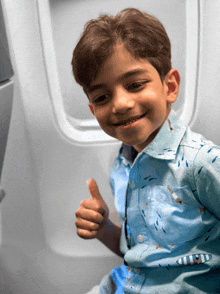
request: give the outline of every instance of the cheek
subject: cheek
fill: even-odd
[[[95,113],[96,118],[100,125],[103,126],[107,124],[107,115],[103,110],[99,110],[95,109],[94,113]]]
[[[162,92],[155,91],[155,89],[149,89],[143,94],[139,95],[137,98],[138,103],[144,106],[152,107],[162,100],[163,94]]]

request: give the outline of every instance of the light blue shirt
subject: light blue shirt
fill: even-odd
[[[118,156],[113,165],[110,176],[110,183],[115,199],[115,205],[122,223],[121,251],[127,264],[113,270],[110,277],[115,289],[110,290],[110,285],[104,283],[99,293],[191,293],[220,293],[220,149],[211,142],[206,140],[199,134],[194,133],[180,121],[173,110],[153,141],[133,160],[134,150],[131,146],[122,145]],[[124,222],[126,193],[127,195],[127,226],[129,249],[125,237]]]

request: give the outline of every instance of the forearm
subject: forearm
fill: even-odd
[[[105,228],[97,238],[99,240],[112,251],[119,256],[122,257],[120,250],[120,244],[121,228],[112,223],[112,221],[108,219],[106,224]]]

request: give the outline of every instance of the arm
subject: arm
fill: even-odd
[[[121,228],[113,224],[108,217],[109,213],[109,210],[107,206],[99,192],[97,184],[94,180],[90,179],[88,183],[88,188],[91,195],[91,199],[89,199],[82,201],[80,207],[76,212],[76,220],[77,234],[82,238],[87,239],[91,239],[96,238],[99,240],[111,250],[116,254],[121,257],[120,248],[120,242]]]
[[[198,196],[198,199],[203,205],[206,208],[212,213],[220,220],[220,147],[214,146],[205,146],[201,147],[194,162],[194,176],[196,192]]]
[[[99,240],[112,251],[119,256],[122,257],[120,250],[120,244],[121,228],[112,223],[112,221],[108,219],[106,223],[105,230],[104,230],[98,234],[97,239]]]

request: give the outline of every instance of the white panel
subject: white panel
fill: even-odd
[[[9,53],[8,44],[6,36],[5,28],[4,19],[1,2],[0,0],[0,83],[7,80],[11,78],[13,74],[13,71],[11,65]]]
[[[111,194],[108,179],[109,171],[120,144],[99,145],[74,145],[71,138],[67,139],[60,130],[51,101],[51,94],[47,79],[42,51],[42,46],[36,2],[27,0],[22,1],[6,0],[1,3],[7,17],[9,46],[15,75],[14,105],[10,131],[2,178],[2,184],[6,191],[6,195],[2,204],[2,233],[0,263],[1,280],[0,285],[1,293],[8,294],[37,294],[41,293],[56,294],[85,293],[115,266],[120,265],[122,261],[116,257],[98,241],[86,241],[79,238],[76,233],[75,222],[75,212],[83,199],[90,197],[85,181],[90,177],[94,177],[97,181],[111,212],[114,212],[113,198]]]
[[[8,134],[10,122],[11,113],[12,109],[13,93],[13,81],[9,81],[4,83],[4,84],[0,83],[0,180],[1,178],[2,168],[3,164],[6,147]]]
[[[191,124],[194,131],[201,133],[207,138],[220,145],[219,121],[220,115],[220,85],[219,81],[220,63],[220,17],[219,19],[220,11],[220,0],[208,0],[204,1],[200,0],[200,31],[199,59],[198,88],[196,106],[193,120]]]

